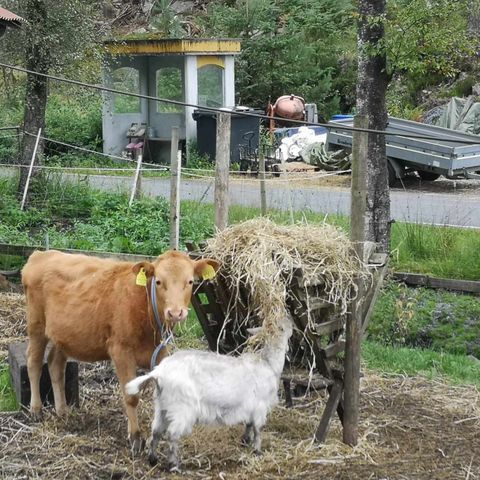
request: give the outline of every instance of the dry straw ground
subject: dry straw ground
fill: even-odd
[[[325,446],[312,445],[311,439],[324,405],[324,395],[320,392],[297,400],[294,409],[286,409],[281,405],[272,412],[264,433],[264,454],[258,458],[240,446],[241,427],[198,428],[183,442],[183,475],[164,473],[159,466],[152,469],[144,456],[132,459],[126,438],[126,425],[118,393],[118,384],[108,362],[95,365],[83,365],[81,369],[81,405],[65,419],[58,419],[49,406],[42,422],[33,422],[26,413],[0,413],[0,478],[17,479],[47,478],[52,479],[140,479],[144,478],[293,479],[455,479],[472,480],[480,478],[480,394],[475,387],[457,387],[424,379],[379,375],[368,371],[363,379],[359,446],[351,448],[341,443],[341,425],[335,419]],[[8,343],[25,339],[24,297],[17,294],[0,294],[1,361],[5,359]],[[141,409],[142,424],[147,431],[151,413],[150,396],[145,393]]]

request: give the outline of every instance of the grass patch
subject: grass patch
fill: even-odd
[[[141,198],[129,209],[128,204],[129,195],[125,193],[109,193],[92,190],[85,181],[64,182],[59,175],[51,173],[32,183],[32,205],[27,211],[20,211],[18,201],[15,196],[16,180],[0,179],[0,242],[30,245],[44,245],[47,233],[51,247],[87,249],[155,255],[169,247],[169,202],[161,198]],[[392,227],[392,265],[395,270],[422,273],[440,277],[474,280],[480,279],[480,237],[478,231],[451,227],[411,224],[396,222]],[[193,201],[182,201],[181,206],[180,242],[182,249],[187,239],[199,242],[212,236],[214,231],[214,206]],[[349,231],[349,217],[339,215],[324,215],[307,210],[293,213],[269,209],[268,216],[277,223],[286,224],[304,221],[314,224],[328,222]],[[260,208],[232,206],[229,212],[229,220],[231,224],[261,216]]]
[[[472,384],[480,387],[480,362],[476,361],[465,356],[431,351],[426,349],[387,346],[371,341],[365,341],[362,346],[363,362],[367,368],[385,373],[404,374],[410,376],[421,375],[431,379],[441,376],[456,384]]]
[[[11,382],[8,364],[0,362],[0,411],[13,411],[18,410],[19,406],[16,399]]]
[[[394,282],[387,282],[376,304],[368,330],[371,339],[389,346],[429,348],[438,352],[444,352],[463,355],[473,355],[480,359],[480,297],[465,295],[445,291],[423,288],[409,288],[402,284]]]

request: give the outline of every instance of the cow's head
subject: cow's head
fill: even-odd
[[[171,328],[177,323],[186,319],[191,298],[194,279],[202,279],[213,278],[221,265],[218,261],[206,258],[198,260],[192,260],[186,253],[170,250],[159,256],[153,263],[147,262],[140,262],[133,266],[133,273],[138,276],[139,272],[145,271],[146,281],[150,289],[151,281],[155,281],[158,311],[162,320],[167,327]]]

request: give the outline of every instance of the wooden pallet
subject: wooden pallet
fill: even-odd
[[[333,417],[336,412],[343,424],[343,398],[344,386],[343,355],[345,351],[345,342],[343,338],[345,323],[348,319],[348,314],[343,317],[336,315],[331,304],[326,303],[319,294],[323,285],[305,285],[302,270],[294,272],[293,280],[289,288],[287,306],[297,327],[311,342],[316,371],[316,383],[327,390],[328,396],[327,402],[315,436],[318,442],[325,441]],[[224,353],[238,352],[247,337],[243,320],[247,311],[248,294],[241,289],[240,296],[233,302],[225,281],[220,272],[214,280],[196,284],[192,298],[192,304],[196,312],[208,342],[210,349]],[[368,266],[372,274],[372,283],[367,287],[363,307],[363,317],[362,330],[365,332],[388,267],[388,256],[384,254],[372,253],[372,244],[367,249]],[[282,377],[288,407],[292,405],[292,383],[298,386],[299,380],[286,375]],[[193,259],[201,257],[201,248],[191,242],[186,244]],[[298,338],[293,337],[293,352],[299,349]],[[225,318],[229,318],[229,323],[225,324]]]

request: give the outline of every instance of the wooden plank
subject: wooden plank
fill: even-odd
[[[26,356],[27,342],[13,343],[8,346],[8,361],[14,390],[18,403],[28,409],[31,394],[28,376],[27,361]],[[65,388],[66,400],[68,405],[74,405],[78,407],[79,403],[78,364],[75,360],[67,359],[65,375]],[[48,353],[50,349],[46,348],[40,382],[40,392],[43,404],[54,404],[53,393],[47,362]]]
[[[340,379],[336,379],[330,392],[330,394],[321,419],[318,427],[315,434],[315,440],[320,443],[323,443],[326,439],[332,418],[338,407],[340,402],[343,391],[343,383]]]
[[[315,325],[315,332],[319,335],[326,335],[338,330],[344,327],[344,318],[339,317],[332,320],[320,323]]]
[[[323,349],[325,354],[326,359],[331,359],[337,355],[339,353],[345,351],[345,348],[346,342],[342,340],[340,340],[336,342],[329,345]]]
[[[432,277],[427,275],[401,272],[396,272],[392,275],[395,280],[403,282],[408,285],[442,289],[476,294],[480,294],[480,281],[475,281],[451,279]]]
[[[371,287],[367,295],[366,303],[364,307],[364,314],[362,322],[362,334],[365,338],[365,333],[367,328],[377,300],[380,293],[386,275],[388,271],[388,265],[389,259],[387,257],[383,266],[378,271],[374,273],[374,279],[375,285]]]

